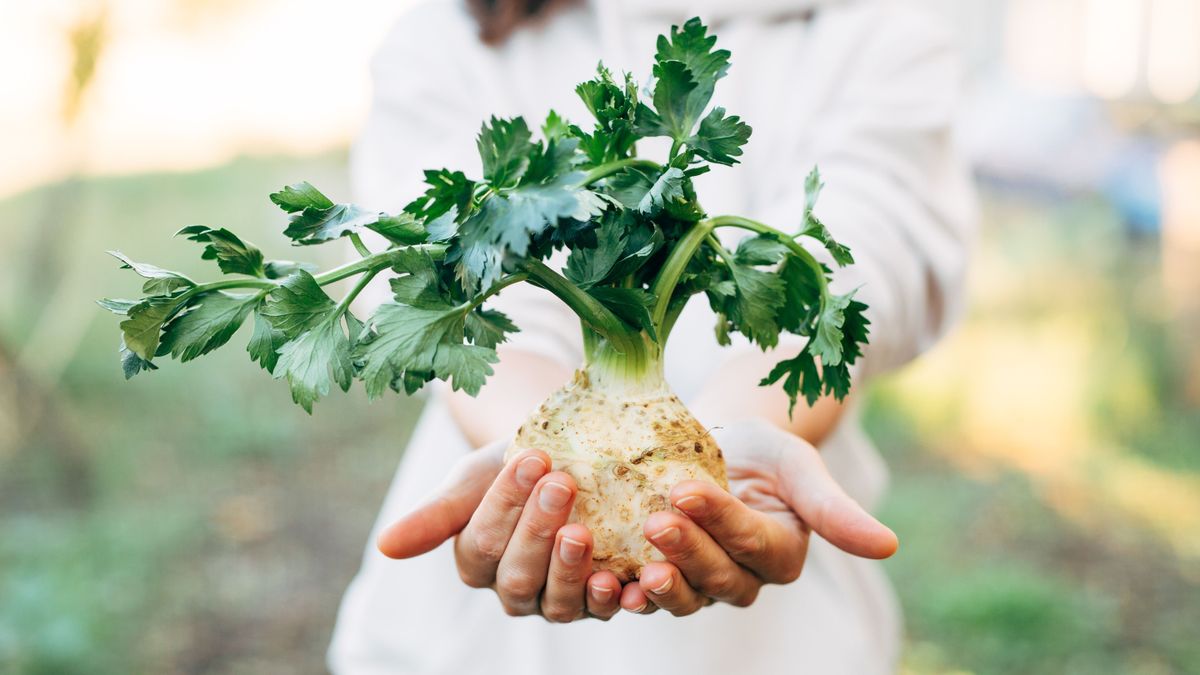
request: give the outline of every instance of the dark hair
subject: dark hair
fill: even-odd
[[[546,18],[554,11],[568,5],[575,4],[578,0],[466,0],[471,12],[479,23],[480,39],[485,43],[492,46],[500,45],[519,27]]]

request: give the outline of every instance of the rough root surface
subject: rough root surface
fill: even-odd
[[[508,452],[509,457],[530,448],[549,453],[555,470],[565,471],[577,481],[579,491],[570,520],[587,525],[594,537],[594,570],[612,570],[623,582],[637,578],[644,563],[663,558],[644,538],[642,526],[651,513],[672,508],[667,496],[675,485],[686,480],[703,480],[728,489],[723,453],[707,430],[696,420],[678,398],[664,387],[660,392],[617,397],[591,385],[586,371],[578,371],[572,381],[549,397],[520,428]]]

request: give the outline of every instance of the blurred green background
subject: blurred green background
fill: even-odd
[[[137,259],[192,273],[208,269],[194,245],[168,236],[183,224],[228,226],[271,252],[287,252],[279,213],[263,196],[285,183],[307,178],[332,194],[347,195],[345,141],[354,129],[317,116],[311,124],[334,128],[323,152],[234,143],[228,157],[177,160],[185,169],[123,167],[89,139],[98,132],[85,115],[112,14],[63,9],[57,29],[65,58],[53,94],[69,102],[49,117],[72,149],[44,177],[8,183],[0,207],[0,524],[0,673],[319,673],[340,595],[349,581],[421,401],[396,397],[368,405],[360,391],[323,402],[312,419],[290,402],[286,387],[245,364],[245,354],[230,346],[188,369],[166,361],[160,371],[124,382],[117,359],[115,319],[90,303],[99,296],[129,294],[137,283],[101,252],[117,245]],[[1135,91],[1105,100],[1086,92],[1066,99],[1104,118],[1103,138],[1118,140],[1103,172],[1081,177],[1070,162],[1097,163],[1062,151],[1055,163],[1069,179],[975,143],[982,182],[984,223],[971,278],[971,305],[963,323],[946,341],[911,367],[878,382],[867,396],[869,428],[893,468],[892,491],[880,515],[902,537],[901,553],[886,564],[905,605],[908,673],[1200,673],[1200,292],[1200,215],[1189,193],[1200,190],[1192,99],[1167,105]],[[219,37],[239,14],[226,4],[194,1],[210,28]],[[257,11],[282,12],[286,6],[264,0]],[[1040,143],[1079,133],[1049,130]]]

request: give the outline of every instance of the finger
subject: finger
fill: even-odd
[[[472,587],[481,588],[491,586],[494,581],[497,567],[504,553],[524,507],[537,481],[550,469],[550,458],[544,453],[535,449],[521,453],[512,459],[497,476],[455,543],[456,560],[462,580]]]
[[[570,476],[562,472],[553,472],[543,477],[537,484],[520,517],[508,546],[504,553],[496,570],[496,590],[509,613],[520,615],[536,613],[538,606],[537,598],[545,586],[557,531],[567,522],[576,491],[576,484]]]
[[[650,614],[657,611],[658,607],[652,602],[641,586],[639,581],[633,581],[625,585],[622,589],[619,601],[620,607],[630,612],[637,614]]]
[[[687,481],[676,486],[671,493],[671,502],[692,521],[706,532],[733,560],[757,574],[763,580],[770,583],[790,583],[799,577],[807,549],[807,538],[771,515],[752,509],[732,494],[713,484],[699,481]],[[669,558],[681,567],[685,577],[695,586],[698,582],[686,568],[668,554]]]
[[[675,565],[663,562],[651,562],[643,567],[639,581],[641,588],[652,603],[676,616],[684,616],[694,613],[708,604],[708,599],[689,585]]]
[[[585,616],[586,596],[587,592],[586,585],[591,572],[593,540],[588,528],[578,524],[568,524],[558,530],[553,548],[548,576],[541,602],[542,615],[551,622],[570,622]]]
[[[601,571],[591,575],[587,583],[587,612],[597,618],[604,620],[611,618],[621,608],[620,603],[622,587],[618,578],[611,571]]]
[[[426,502],[381,532],[377,539],[377,546],[384,555],[398,559],[414,557],[432,550],[464,528],[492,482],[503,467],[502,455],[505,444],[498,443],[470,453],[457,463],[443,483]]]
[[[650,515],[644,526],[646,537],[678,569],[689,586],[705,596],[738,606],[747,606],[754,601],[762,582],[749,571],[741,566],[706,532],[686,517],[670,512],[658,512]],[[648,587],[643,570],[643,586]],[[657,603],[657,596],[652,594],[652,598]]]
[[[859,504],[846,494],[830,474],[815,448],[805,442],[794,452],[785,452],[780,468],[781,485],[784,499],[797,515],[811,528],[829,542],[846,552],[865,558],[882,559],[892,556],[898,548],[898,540],[894,532],[865,511]]]

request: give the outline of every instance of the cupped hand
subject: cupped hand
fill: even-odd
[[[876,559],[890,557],[898,548],[896,535],[863,510],[830,476],[817,450],[805,441],[764,421],[738,422],[712,432],[726,457],[731,492],[705,482],[689,481],[674,487],[669,500],[683,515],[671,511],[653,514],[643,527],[646,537],[668,560],[646,564],[638,580],[623,587],[620,605],[628,610],[646,614],[660,608],[677,615],[688,615],[715,601],[746,607],[753,602],[764,584],[787,584],[797,579],[803,567],[811,531],[852,555]]]
[[[522,452],[505,464],[502,457],[507,444],[496,442],[462,458],[435,497],[386,529],[378,539],[379,550],[391,558],[409,558],[428,552],[455,534],[455,555],[460,578],[471,587],[493,589],[510,616],[540,615],[553,622],[566,622],[589,617],[608,619],[619,610],[621,583],[611,572],[592,573],[592,536],[585,526],[567,523],[577,489],[572,477],[562,472],[552,472],[550,457],[537,450]]]

